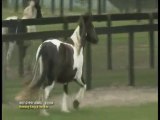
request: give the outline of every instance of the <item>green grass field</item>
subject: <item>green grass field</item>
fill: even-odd
[[[20,78],[18,75],[18,52],[16,47],[11,62],[11,71],[7,74],[7,78],[3,84],[3,98],[4,104],[2,104],[2,120],[28,120],[26,119],[34,120],[40,120],[44,119],[51,120],[49,119],[62,120],[107,120],[157,120],[158,113],[157,103],[149,103],[141,105],[135,106],[122,106],[118,107],[114,106],[94,108],[92,107],[86,107],[81,109],[77,111],[72,110],[72,112],[68,114],[63,113],[58,109],[53,109],[48,111],[52,114],[47,118],[40,116],[38,110],[20,110],[7,104],[8,102],[13,101],[15,96],[23,87],[23,83],[24,79],[30,79],[30,75],[24,77],[27,78]],[[112,55],[113,63],[113,70],[107,70],[106,41],[107,39],[105,35],[100,35],[98,44],[92,46],[93,76],[92,85],[93,88],[103,87],[118,86],[128,86],[128,34],[114,34],[112,40],[112,45],[113,43],[112,49],[113,57]],[[150,87],[157,87],[158,79],[157,75],[158,75],[157,69],[158,61],[157,63],[158,57],[158,34],[159,33],[155,32],[155,68],[150,70],[149,65],[149,40],[147,31],[142,33],[136,33],[134,42],[135,48],[134,47],[135,53],[135,80],[136,86],[141,87],[145,86]],[[32,45],[27,52],[27,56],[34,58],[37,48],[41,41],[32,41]],[[51,30],[62,29],[62,25],[48,25],[46,26],[37,26],[38,31],[47,30]],[[114,26],[121,25],[136,24],[143,24],[149,21],[142,21],[139,23],[136,21],[130,21],[120,22],[118,21],[113,23]],[[6,18],[7,16],[16,15],[21,16],[22,12],[15,13],[6,9],[3,9],[2,19]],[[69,84],[69,90],[71,94],[76,92],[80,88],[74,83]],[[56,85],[53,93],[56,95],[62,93],[62,85]],[[103,26],[107,24],[103,22],[99,23],[94,21],[94,26]],[[70,24],[69,27],[71,29],[75,28],[77,24]],[[51,16],[51,13],[45,10],[44,13],[47,13],[45,17]],[[31,63],[35,61],[31,61]]]
[[[55,120],[94,120],[158,120],[158,104],[156,103],[148,103],[150,104],[145,104],[137,106],[111,107],[113,106],[106,107],[96,108],[84,108],[77,111],[73,111],[70,113],[69,114],[60,112],[60,110],[58,109],[50,110],[50,116],[48,117],[40,116],[38,110],[21,110],[7,106],[3,105],[2,119],[5,120],[43,120],[45,119],[50,120],[54,119]]]

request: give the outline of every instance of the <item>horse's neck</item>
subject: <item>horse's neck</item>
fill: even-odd
[[[78,25],[77,28],[76,28],[71,36],[71,38],[74,44],[74,46],[78,51],[82,50],[80,49],[83,48],[82,44],[81,44],[80,31],[80,27]]]
[[[36,18],[37,11],[36,10],[36,9],[30,6],[29,6],[25,8],[24,11],[22,19],[27,19]]]

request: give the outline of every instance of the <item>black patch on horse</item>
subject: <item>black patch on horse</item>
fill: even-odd
[[[40,78],[38,86],[39,85],[43,83],[43,85],[44,87],[52,84],[55,79],[57,81],[55,82],[63,83],[67,83],[73,80],[74,77],[76,73],[77,69],[74,69],[73,71],[73,48],[72,50],[71,46],[61,43],[59,47],[59,50],[57,50],[57,46],[50,42],[44,42],[41,47],[41,49],[39,53],[39,56],[42,56],[43,67],[43,71],[41,79]],[[47,80],[45,80],[45,77],[47,77]]]
[[[57,82],[63,83],[67,83],[73,80],[74,77],[76,73],[77,69],[74,69],[73,71],[73,66],[74,62],[73,57],[74,52],[72,47],[66,44],[61,43],[59,49],[59,57],[60,71],[58,77]]]
[[[58,54],[57,47],[50,42],[46,42],[44,43],[43,43],[40,50],[39,55],[38,57],[42,57],[42,63],[43,71],[41,76],[39,80],[38,79],[38,84],[36,85],[37,87],[43,85],[44,89],[47,86],[52,84],[53,80],[55,80],[57,75],[58,69],[58,58],[57,60]]]

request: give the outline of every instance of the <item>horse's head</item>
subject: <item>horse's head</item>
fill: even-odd
[[[36,18],[42,18],[41,8],[39,2],[39,0],[30,0],[29,3],[30,6],[35,8],[37,12]]]
[[[80,27],[80,34],[81,38],[83,41],[86,40],[89,42],[96,44],[98,42],[98,38],[96,33],[95,30],[95,29],[92,23],[92,18],[90,13],[88,13],[86,14],[81,16],[80,19],[79,23]]]
[[[33,0],[29,0],[29,5],[32,7],[36,6],[35,5],[35,1]]]

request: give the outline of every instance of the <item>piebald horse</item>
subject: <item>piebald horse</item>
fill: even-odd
[[[17,101],[24,100],[31,98],[31,96],[35,96],[36,90],[39,91],[41,87],[43,91],[42,101],[44,102],[48,100],[49,95],[55,84],[56,83],[61,83],[63,86],[64,92],[62,100],[62,108],[61,108],[63,112],[69,112],[67,105],[68,89],[68,84],[72,81],[74,81],[79,84],[81,88],[80,89],[76,96],[74,101],[73,102],[73,106],[74,108],[78,108],[80,102],[84,95],[84,93],[86,89],[86,84],[82,76],[83,64],[83,55],[84,49],[86,42],[94,43],[95,45],[98,41],[98,38],[93,25],[92,22],[92,18],[90,14],[85,14],[80,17],[79,23],[77,27],[74,31],[70,38],[69,42],[63,42],[57,39],[49,39],[45,41],[38,47],[36,55],[35,71],[33,79],[30,83],[27,88],[20,92],[15,98]],[[41,113],[45,115],[49,115],[48,113],[45,109],[41,109]],[[39,79],[35,79],[36,77],[37,71],[39,67],[39,71],[40,75]]]
[[[29,5],[24,9],[23,16],[21,19],[31,19],[40,18],[42,17],[41,10],[40,6],[38,2],[34,0],[30,0],[29,3]],[[36,27],[34,26],[28,26],[20,25],[22,26],[17,25],[19,26],[8,27],[10,28],[3,27],[2,30],[2,34],[15,33],[19,33],[32,32],[36,32]],[[13,42],[9,42],[8,47],[6,58],[7,60],[7,65],[8,65],[10,58],[16,44],[16,43],[14,40]],[[16,16],[10,16],[12,17],[8,17],[4,20],[16,20],[20,19]]]

